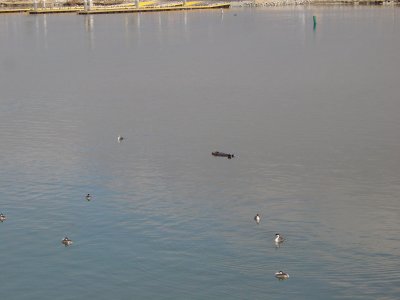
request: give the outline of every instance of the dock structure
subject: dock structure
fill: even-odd
[[[128,13],[151,12],[186,10],[215,9],[229,8],[231,3],[207,3],[200,1],[192,1],[184,0],[172,2],[157,2],[153,0],[148,1],[132,0],[132,2],[118,5],[98,6],[93,5],[93,0],[84,0],[83,5],[79,6],[65,7],[66,6],[46,7],[46,0],[40,0],[41,4],[39,8],[39,0],[33,0],[31,3],[34,8],[13,8],[0,10],[0,13],[18,13],[41,14],[50,14],[73,13],[85,15],[94,14],[105,14]]]
[[[30,11],[32,9],[28,8],[14,8],[10,9],[2,9],[1,8],[0,13],[25,13]]]
[[[39,8],[31,10],[28,11],[29,14],[47,14],[66,13],[76,13],[80,11],[82,11],[85,9],[82,7],[55,7],[51,8]]]
[[[132,8],[95,8],[91,10],[80,11],[77,13],[83,15],[96,14],[104,14],[127,13],[151,12],[169,11],[186,10],[214,9],[230,8],[230,3],[209,4],[199,5],[188,5],[186,2],[186,5],[182,4],[183,5],[167,6],[169,5],[164,6],[160,5],[160,6],[139,7],[139,8],[134,7]]]

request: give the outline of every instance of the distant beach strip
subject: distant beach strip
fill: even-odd
[[[59,13],[99,14],[102,13],[125,13],[180,10],[207,9],[220,9],[232,7],[247,7],[280,6],[307,5],[400,5],[400,0],[259,0],[237,1],[224,2],[208,1],[169,1],[165,0],[161,1],[117,0],[33,0],[29,1],[23,0],[2,0],[0,3],[0,13],[23,13],[36,14]]]
[[[194,1],[141,1],[137,0],[133,2],[120,1],[90,0],[69,0],[62,2],[41,0],[25,1],[7,0],[0,2],[0,13],[18,13],[41,14],[64,13],[93,14],[127,13],[144,12],[187,10],[214,9],[221,9],[228,8],[232,5],[228,2],[216,2]]]

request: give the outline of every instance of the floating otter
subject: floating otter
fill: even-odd
[[[224,153],[225,152],[214,151],[216,152],[212,152],[213,157],[214,156],[221,157],[228,157],[226,158],[230,159],[235,157],[234,154]]]

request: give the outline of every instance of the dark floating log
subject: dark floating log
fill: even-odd
[[[212,152],[213,157],[214,156],[221,157],[228,157],[226,158],[230,159],[235,157],[234,154],[224,153],[225,152],[214,151],[216,152]]]

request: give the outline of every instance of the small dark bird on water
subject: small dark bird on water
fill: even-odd
[[[282,271],[277,272],[275,273],[275,277],[279,279],[280,280],[284,280],[289,278],[289,274],[286,273]]]
[[[65,247],[69,246],[73,243],[72,240],[70,240],[67,236],[60,242],[65,245]]]

